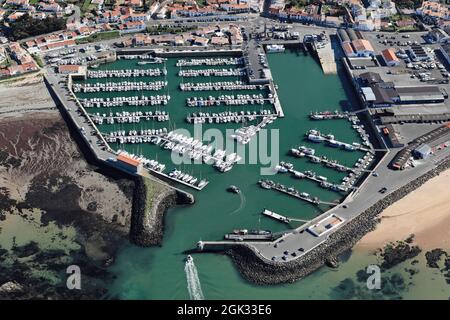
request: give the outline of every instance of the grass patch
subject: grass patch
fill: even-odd
[[[29,0],[29,4],[32,5],[34,5],[38,3],[40,1],[38,0]]]
[[[146,213],[151,212],[155,204],[155,200],[157,199],[158,195],[162,193],[167,190],[167,187],[164,185],[148,178],[143,177],[144,185],[145,185],[146,195],[145,211]]]
[[[91,0],[84,0],[82,7],[81,5],[81,10],[82,12],[86,12],[89,11],[89,8],[91,4]]]
[[[115,30],[112,31],[109,31],[96,33],[89,36],[89,37],[78,39],[76,41],[77,44],[89,43],[94,42],[113,39],[118,38],[120,35],[119,31]]]
[[[38,65],[38,66],[42,68],[43,66],[44,68],[44,63],[40,55],[36,54],[33,54],[31,55]]]

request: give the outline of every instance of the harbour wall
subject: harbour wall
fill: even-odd
[[[378,222],[377,216],[385,209],[422,185],[427,181],[442,172],[450,168],[450,158],[446,158],[438,165],[433,169],[402,187],[391,193],[376,203],[333,233],[322,243],[295,260],[288,262],[276,262],[262,259],[251,247],[243,244],[235,245],[224,253],[230,256],[237,267],[242,276],[247,280],[253,283],[263,285],[269,285],[294,282],[310,274],[330,261],[334,261],[341,254],[350,249],[367,233],[374,230]]]

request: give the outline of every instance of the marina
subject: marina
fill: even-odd
[[[177,169],[198,179],[202,176],[207,176],[210,181],[209,187],[199,192],[195,192],[196,202],[195,206],[183,208],[183,214],[171,215],[166,218],[174,229],[182,228],[187,226],[193,230],[192,234],[181,237],[177,233],[168,234],[163,248],[155,248],[151,253],[165,268],[154,267],[155,281],[163,287],[167,280],[163,276],[166,269],[176,275],[176,261],[173,254],[191,248],[203,235],[206,227],[208,231],[208,236],[217,239],[230,230],[238,229],[257,230],[266,230],[276,235],[286,229],[286,225],[272,218],[259,220],[261,215],[254,212],[261,212],[264,207],[270,208],[272,212],[281,212],[300,220],[311,221],[321,213],[320,204],[328,204],[333,207],[342,200],[341,196],[308,181],[299,181],[298,189],[309,192],[307,200],[298,201],[299,197],[288,194],[296,192],[286,190],[278,192],[265,192],[255,182],[260,176],[260,166],[250,165],[236,165],[234,169],[227,174],[221,174],[212,166],[204,163],[197,166],[184,165],[175,165]],[[336,78],[322,77],[322,73],[317,71],[316,65],[307,61],[308,57],[287,51],[282,54],[270,55],[269,63],[279,88],[277,92],[283,105],[285,117],[271,123],[269,128],[282,129],[279,150],[287,150],[298,144],[299,136],[313,126],[308,116],[311,111],[305,106],[314,105],[319,111],[321,106],[335,105],[346,98],[340,86],[335,84]],[[183,127],[192,133],[195,129],[186,120],[189,108],[184,107],[187,96],[179,87],[181,81],[177,79],[177,72],[174,59],[167,59],[168,87],[172,97],[166,108],[170,115],[171,124],[165,127]],[[166,143],[161,142],[159,147],[151,143],[129,144],[112,143],[111,147],[116,150],[123,148],[132,154],[143,154],[148,159],[155,159],[172,169],[170,165],[171,153],[161,151]],[[345,152],[336,148],[329,148],[324,144],[313,145],[317,154],[326,154],[329,159],[335,159],[344,165],[349,166],[361,156],[358,152]],[[347,121],[337,121],[333,128],[333,133],[344,141],[358,141],[359,137]],[[122,130],[139,130],[142,124],[99,124],[101,132],[106,133]],[[274,253],[265,248],[265,241],[255,240],[262,245],[256,248],[269,259],[273,256],[280,260],[287,244],[273,249]],[[317,167],[317,175],[325,176],[334,181],[342,178],[341,173],[324,166]],[[297,161],[303,170],[310,170],[308,166],[315,165],[304,159],[293,159],[286,154],[281,154],[275,163],[291,161]],[[293,74],[309,74],[308,78],[315,77],[318,82],[329,89],[325,97],[312,81],[303,77],[293,77]],[[286,175],[277,175],[270,179],[283,186],[288,185],[285,180],[291,178]],[[137,63],[132,60],[119,60],[108,68],[129,68],[124,62]],[[164,124],[152,123],[142,123],[144,130],[160,128]],[[325,132],[329,129],[325,123],[318,121],[313,123],[319,131]],[[238,185],[240,190],[239,196],[226,191],[230,185]],[[217,256],[205,255],[204,259],[205,263],[218,263]],[[308,251],[310,244],[305,242],[297,242],[297,248],[301,247]],[[172,295],[173,289],[163,289],[165,293],[157,293],[162,297]],[[239,288],[248,288],[245,284],[238,281],[231,281]],[[225,126],[216,126],[212,123],[209,127],[225,131]],[[100,93],[86,93],[92,97],[106,97]],[[229,111],[225,106],[220,106],[216,113]],[[206,221],[203,226],[194,223],[192,219]],[[236,111],[249,111],[249,106],[241,106]],[[131,112],[146,110],[139,107],[132,107]],[[161,176],[174,181],[164,170]],[[125,253],[123,259],[133,258]],[[87,112],[97,111],[90,108]],[[176,182],[183,188],[184,184]],[[223,194],[217,196],[221,189]],[[282,194],[291,195],[286,198]],[[175,213],[180,209],[174,208]],[[304,232],[305,237],[310,233]],[[231,268],[225,272],[232,272]],[[232,81],[239,79],[226,79]],[[304,254],[299,251],[298,255]]]

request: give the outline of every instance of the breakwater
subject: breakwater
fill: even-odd
[[[168,209],[177,205],[186,204],[193,204],[194,198],[190,195],[165,186],[162,182],[158,185],[151,181],[151,185],[146,182],[142,176],[135,177],[135,186],[133,195],[132,210],[130,233],[130,239],[134,244],[145,247],[159,245],[161,245],[164,231],[164,217]]]
[[[374,230],[378,222],[377,216],[385,209],[422,185],[427,181],[442,172],[450,168],[450,158],[447,158],[435,168],[419,177],[393,192],[364,211],[357,217],[349,221],[343,226],[335,232],[331,234],[327,240],[318,246],[297,259],[290,262],[283,263],[264,260],[248,246],[240,244],[233,247],[224,253],[230,256],[241,274],[245,279],[256,284],[265,285],[294,282],[310,274],[328,262],[335,261],[338,256],[347,250],[352,248],[363,236],[369,232]]]

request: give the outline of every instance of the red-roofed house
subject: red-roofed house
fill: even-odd
[[[394,49],[390,48],[389,48],[382,51],[382,56],[387,65],[391,67],[396,66],[398,66],[400,62],[398,58],[395,53]]]

